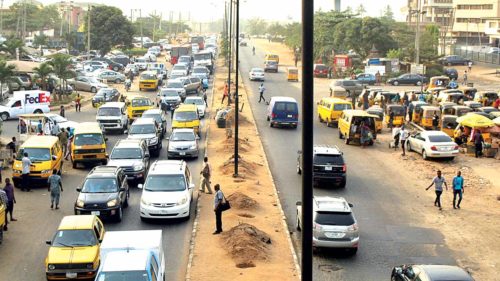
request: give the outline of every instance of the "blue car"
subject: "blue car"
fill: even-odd
[[[296,100],[290,97],[282,97],[276,96],[272,97],[269,103],[267,111],[267,119],[269,122],[270,127],[284,126],[288,126],[293,128],[297,128],[298,124],[298,118],[299,114],[298,109],[298,104]]]
[[[375,85],[376,81],[376,79],[375,75],[371,74],[361,73],[356,76],[356,80],[360,82],[362,84]]]

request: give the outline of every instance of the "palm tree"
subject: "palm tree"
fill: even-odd
[[[11,64],[7,64],[7,62],[3,60],[0,60],[0,99],[3,99],[3,94],[4,96],[3,89],[3,84],[8,83],[11,79],[11,78],[14,74],[15,66]],[[10,90],[10,85],[9,88]]]
[[[13,38],[4,42],[0,47],[0,51],[3,51],[9,54],[10,54],[11,57],[16,58],[16,49],[20,50],[19,51],[19,55],[21,56],[25,51],[23,47],[24,47],[24,43],[19,39]]]
[[[49,63],[45,62],[39,65],[39,67],[37,67],[33,68],[34,71],[41,80],[42,82],[42,89],[45,90],[47,89],[47,85],[46,80],[49,76],[49,75],[53,73],[53,69],[51,65]]]
[[[62,99],[62,94],[67,91],[65,91],[66,87],[66,79],[74,77],[74,72],[70,70],[70,67],[72,63],[70,59],[70,56],[65,54],[56,54],[53,58],[49,63],[52,67],[53,69],[53,73],[57,75],[61,80],[62,78],[62,83],[60,83],[60,87],[58,92],[60,102]]]

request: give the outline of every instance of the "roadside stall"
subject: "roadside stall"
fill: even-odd
[[[491,139],[491,153],[494,154],[495,159],[500,160],[500,117],[498,117],[493,120],[492,120],[495,126],[488,128],[488,132],[490,133]]]
[[[483,137],[485,145],[484,148],[485,152],[489,148],[491,148],[492,139],[489,130],[490,127],[494,127],[495,123],[491,120],[485,117],[474,113],[470,113],[460,117],[456,119],[458,125],[454,133],[455,140],[460,144],[466,145],[466,154],[474,154],[475,148],[472,138],[473,133],[477,130],[481,130],[481,134]]]
[[[481,92],[477,92],[474,97],[474,101],[479,102],[485,106],[492,106],[495,101],[499,96],[498,93],[497,93],[493,91],[479,91]]]

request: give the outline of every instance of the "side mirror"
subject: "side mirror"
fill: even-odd
[[[77,192],[81,192],[82,188],[81,187],[77,187],[76,190]]]
[[[189,186],[189,189],[194,189],[195,188],[195,184],[191,183]]]
[[[125,192],[126,190],[126,189],[122,187],[118,190],[121,192]]]
[[[353,207],[353,204],[352,203],[348,203],[349,207]]]
[[[144,188],[143,187],[143,184],[139,184],[136,186],[140,189]]]
[[[150,154],[149,153],[145,153],[145,158],[149,158],[150,156]]]
[[[52,245],[52,244],[51,240],[46,240],[46,244],[48,245]]]
[[[296,206],[301,206],[302,204],[302,202],[300,201],[296,201]]]
[[[57,160],[57,156],[56,155],[52,155],[52,160]]]

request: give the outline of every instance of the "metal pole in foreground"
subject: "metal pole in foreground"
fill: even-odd
[[[91,5],[89,5],[88,8],[88,16],[87,33],[87,54],[90,54],[90,49],[91,51],[90,44],[91,42],[90,37],[91,21],[90,22],[91,12]]]
[[[302,268],[301,272],[302,280],[313,280],[313,261],[312,240],[313,194],[312,184],[313,158],[313,121],[314,97],[312,93],[314,92],[313,73],[313,47],[314,1],[308,0],[302,0],[302,96],[302,153],[303,161],[302,184],[302,254],[301,256]]]
[[[230,87],[231,83],[231,79],[232,59],[232,35],[233,31],[232,22],[232,17],[233,9],[232,0],[230,0],[229,3],[230,14],[229,17],[229,33],[228,42],[229,50],[228,55],[229,59],[228,68],[228,79],[227,83],[228,89],[228,101],[230,98],[230,92],[231,88]],[[229,105],[229,100],[228,103]]]
[[[238,150],[238,144],[239,126],[238,121],[239,123],[239,92],[238,88],[239,84],[239,45],[238,40],[236,40],[235,53],[236,51],[235,66],[235,82],[236,86],[235,95],[235,123],[234,146],[234,173],[233,177],[238,177],[238,159],[239,155]],[[236,2],[236,38],[239,39],[239,0],[235,0]]]

